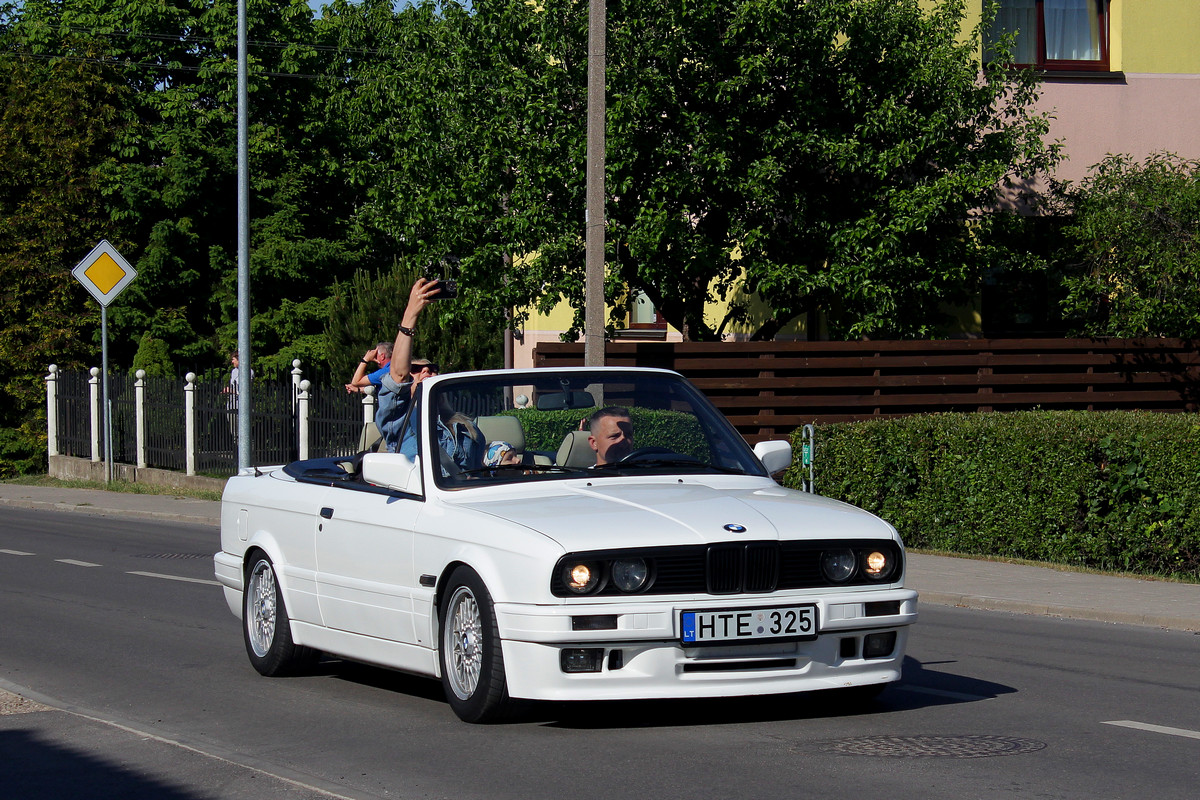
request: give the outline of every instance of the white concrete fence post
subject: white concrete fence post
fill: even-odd
[[[363,419],[364,425],[373,422],[375,416],[376,400],[375,395],[376,389],[373,385],[369,385],[362,388]]]
[[[297,383],[298,442],[298,456],[300,460],[307,460],[309,456],[309,404],[311,383],[306,379]],[[298,365],[299,361],[293,362]]]
[[[147,452],[145,406],[145,380],[146,374],[145,370],[140,369],[135,372],[135,381],[134,385],[135,393],[136,446],[136,461],[138,469],[145,469],[147,465]]]
[[[50,364],[46,378],[47,404],[47,428],[48,456],[58,456],[57,435],[58,422],[57,417],[57,377],[58,367],[54,364]]]
[[[94,367],[90,369],[89,390],[91,441],[91,462],[97,462],[101,461],[100,444],[100,368]]]
[[[196,381],[197,376],[192,371],[185,375],[185,474],[190,476],[196,474],[196,407],[195,401]]]
[[[301,387],[302,372],[300,359],[294,359],[292,362],[292,368],[291,375],[293,391],[292,398],[292,404],[293,414],[297,409]]]

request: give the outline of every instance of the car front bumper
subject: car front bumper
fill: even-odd
[[[660,601],[632,604],[597,604],[545,607],[502,604],[496,605],[510,696],[544,700],[583,700],[711,697],[785,693],[880,684],[899,680],[907,639],[907,629],[916,619],[916,591],[902,589],[810,597],[713,599]],[[816,604],[819,624],[817,637],[798,641],[763,640],[687,646],[680,641],[681,612],[714,609],[753,609],[790,604]],[[597,671],[569,672],[564,670],[564,651],[589,650],[599,665]],[[890,633],[896,634],[889,650],[881,655],[865,653],[866,637],[878,634],[872,641],[891,641]],[[577,630],[579,617],[592,623],[597,616],[617,627],[597,630]]]

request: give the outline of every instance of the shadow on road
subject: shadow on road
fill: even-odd
[[[75,798],[79,800],[197,800],[208,795],[195,794],[126,768],[120,764],[47,740],[33,731],[16,729],[0,731],[0,751],[3,755],[3,762],[0,766],[0,798]]]
[[[905,657],[902,681],[888,686],[877,697],[868,689],[842,689],[780,695],[674,700],[550,702],[520,702],[509,723],[531,723],[557,727],[585,729],[663,727],[745,723],[895,712],[945,704],[973,702],[1015,692],[1014,688],[953,673],[950,662],[923,663],[911,657]],[[445,702],[440,682],[350,662],[329,659],[321,663],[315,673],[415,697]]]

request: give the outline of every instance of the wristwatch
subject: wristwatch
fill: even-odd
[[[398,328],[399,332],[407,336],[411,337],[415,336],[416,331],[412,328],[406,327],[401,324]]]

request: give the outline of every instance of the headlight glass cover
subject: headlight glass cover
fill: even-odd
[[[843,549],[829,550],[822,553],[820,562],[823,575],[832,583],[844,583],[853,577],[857,564],[857,559],[854,552],[849,548]]]
[[[610,567],[611,582],[624,592],[636,592],[645,587],[649,579],[649,567],[644,558],[626,558],[614,560]]]
[[[570,592],[581,595],[593,593],[600,588],[602,575],[599,562],[591,561],[569,561],[562,564],[561,577],[563,583]]]

